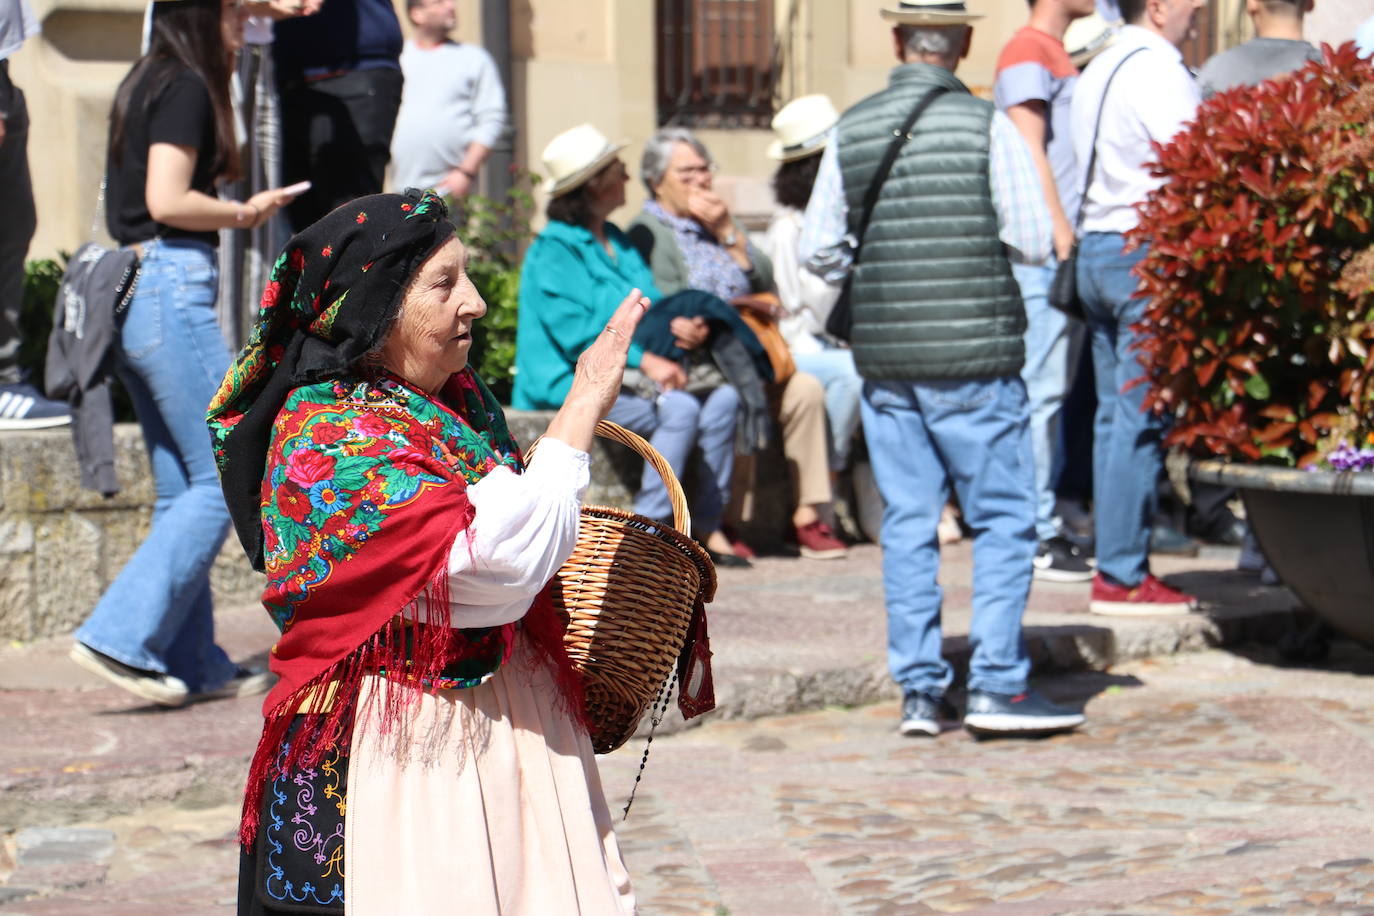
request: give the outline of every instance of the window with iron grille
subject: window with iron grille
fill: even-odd
[[[767,128],[774,112],[775,84],[779,67],[773,22],[773,0],[656,0],[658,124],[708,128]]]

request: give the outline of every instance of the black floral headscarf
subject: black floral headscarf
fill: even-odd
[[[339,207],[291,239],[275,265],[247,344],[229,369],[206,415],[226,501],[240,540],[254,568],[263,570],[262,526],[260,504],[264,468],[274,422],[290,391],[302,385],[352,374],[359,360],[378,346],[395,319],[407,283],[426,258],[449,239],[454,230],[443,201],[431,191],[409,190],[404,194],[378,194]]]

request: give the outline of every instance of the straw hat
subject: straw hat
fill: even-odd
[[[799,97],[786,105],[773,117],[771,124],[775,137],[766,154],[774,160],[786,163],[806,157],[824,148],[826,144],[828,133],[838,120],[838,113],[827,96],[817,94]]]
[[[1099,13],[1095,12],[1088,16],[1075,20],[1069,24],[1063,39],[1064,46],[1075,66],[1081,68],[1087,64],[1090,60],[1114,42],[1120,22],[1110,22]]]
[[[884,7],[880,12],[883,18],[898,25],[947,26],[968,24],[985,17],[981,14],[970,13],[962,0],[902,0],[897,5]]]
[[[585,183],[614,158],[626,146],[624,142],[612,143],[598,130],[590,124],[582,124],[558,134],[545,148],[541,158],[548,177],[542,189],[554,197],[570,192]]]

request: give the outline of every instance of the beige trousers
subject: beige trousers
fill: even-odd
[[[823,505],[832,502],[832,492],[828,462],[827,424],[824,388],[814,376],[798,371],[783,385],[770,387],[771,405],[781,433],[783,452],[792,488],[793,505]],[[766,475],[779,473],[781,469],[767,465],[767,452],[762,455],[737,456],[732,480],[731,519],[746,523],[755,516],[757,482]]]

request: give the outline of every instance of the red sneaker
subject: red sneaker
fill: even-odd
[[[796,539],[802,556],[811,559],[836,559],[843,558],[847,551],[845,545],[834,534],[831,528],[824,521],[818,520],[807,525],[795,528]]]
[[[1197,608],[1197,599],[1193,596],[1171,588],[1149,574],[1135,588],[1110,584],[1099,572],[1093,580],[1089,610],[1093,613],[1108,616],[1184,615]]]

